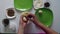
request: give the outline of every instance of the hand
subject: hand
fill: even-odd
[[[18,34],[24,34],[24,29],[26,25],[28,20],[26,21],[23,20],[23,17],[25,16],[21,15],[20,17],[20,21],[18,30]]]
[[[22,25],[22,27],[24,28],[26,25],[27,24],[28,20],[26,21],[23,20],[23,17],[24,17],[22,14],[20,18],[20,25]],[[26,18],[26,19],[28,19]],[[25,16],[26,17],[26,16]]]
[[[23,31],[24,31],[24,28],[26,25],[28,21],[29,20],[33,21],[34,24],[35,24],[47,33],[46,34],[59,34],[53,30],[49,28],[44,25],[42,23],[39,22],[34,14],[31,14],[31,13],[26,16],[27,18],[28,19],[27,21],[23,21],[23,18],[24,16],[22,16],[20,17],[21,19],[20,19],[20,23],[22,27],[19,28],[18,34],[23,34],[24,32]],[[23,27],[23,28],[22,28]]]
[[[32,21],[34,24],[38,24],[38,22],[39,22],[37,18],[34,14],[30,13],[27,15],[28,20]]]
[[[34,21],[38,21],[35,15],[31,13],[30,14],[29,13],[27,17],[28,19],[29,20],[30,20],[34,22]]]
[[[59,34],[57,32],[47,27],[43,24],[37,20],[36,16],[33,14],[29,14],[28,16],[29,18],[27,19],[31,19],[29,20],[33,21],[33,23],[37,25],[39,27],[47,33],[45,34]]]

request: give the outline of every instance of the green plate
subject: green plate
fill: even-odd
[[[25,11],[31,9],[33,5],[33,0],[14,0],[14,7],[18,10]]]
[[[46,8],[39,8],[41,9],[37,9],[35,14],[40,22],[44,24],[44,25],[48,27],[51,26],[51,25],[53,21],[53,14],[51,10]],[[39,10],[43,11],[39,13]]]

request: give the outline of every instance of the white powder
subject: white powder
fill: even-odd
[[[41,0],[34,0],[33,2],[35,10],[36,9],[45,7],[43,5],[43,1]]]

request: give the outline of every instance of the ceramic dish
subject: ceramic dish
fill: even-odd
[[[23,11],[30,10],[32,8],[33,4],[33,0],[14,0],[14,7],[18,10]]]
[[[45,7],[44,6],[44,2],[45,4],[46,0],[34,0],[33,3],[34,9],[37,9]]]
[[[16,17],[15,15],[15,11],[14,8],[9,8],[5,11],[7,11],[6,13],[6,17],[9,19],[12,19]],[[9,16],[8,13],[8,10],[13,10],[14,11],[14,15],[13,16]],[[11,11],[10,14],[12,14]]]
[[[53,14],[51,10],[46,8],[39,8],[41,9],[37,9],[35,14],[40,22],[41,22],[46,26],[48,27],[51,26],[51,25],[53,21]]]

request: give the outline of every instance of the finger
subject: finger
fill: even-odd
[[[35,15],[30,13],[31,14],[28,14],[27,18],[30,20],[34,20],[35,19]]]
[[[27,15],[29,16],[27,17],[32,18],[32,17],[35,18],[35,15],[31,13]]]

